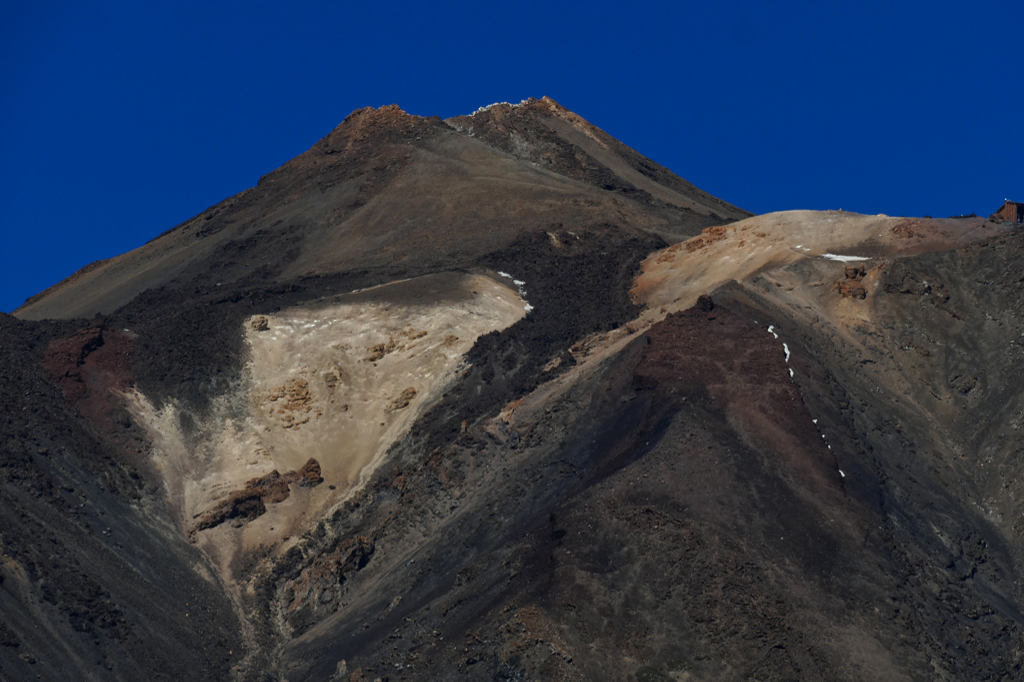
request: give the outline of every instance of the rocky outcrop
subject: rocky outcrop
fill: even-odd
[[[291,483],[303,488],[317,487],[323,480],[320,466],[316,459],[310,458],[305,465],[298,470],[281,474],[275,470],[264,476],[247,481],[244,488],[231,493],[211,510],[201,515],[189,533],[193,536],[198,532],[212,528],[233,520],[240,524],[266,514],[266,505],[282,502],[289,497]]]
[[[371,538],[360,535],[343,538],[332,547],[318,554],[309,565],[295,578],[285,583],[281,593],[281,602],[286,619],[297,635],[328,614],[335,613],[344,606],[348,580],[368,565],[375,551],[375,543]]]
[[[833,291],[838,291],[842,297],[846,298],[861,299],[865,299],[867,293],[863,284],[863,280],[865,276],[865,265],[849,265],[844,268],[845,279],[836,281],[833,285]]]
[[[270,410],[270,416],[285,429],[298,429],[303,425],[322,416],[322,410],[316,405],[308,383],[305,379],[298,378],[290,380],[283,385],[275,388],[267,395],[266,402]]]
[[[392,412],[406,408],[417,395],[417,390],[413,387],[409,387],[405,389],[398,395],[393,398],[386,408],[386,411]]]
[[[128,331],[109,328],[101,323],[81,329],[70,336],[53,340],[48,344],[43,364],[50,379],[56,383],[69,403],[128,457],[140,465],[148,443],[142,431],[134,422],[125,407],[123,397],[134,385],[135,381],[129,368],[134,350],[135,335]]]

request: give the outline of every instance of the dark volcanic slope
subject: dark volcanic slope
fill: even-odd
[[[338,669],[394,679],[879,680],[1014,680],[1020,678],[1024,645],[1020,567],[1020,440],[1014,436],[1024,405],[1016,348],[1024,328],[1020,299],[1022,234],[966,248],[884,264],[879,286],[857,305],[871,306],[877,324],[858,323],[870,347],[849,342],[831,319],[810,320],[775,292],[820,277],[822,265],[805,261],[773,279],[734,284],[651,327],[595,372],[563,392],[478,421],[424,458],[413,439],[402,444],[395,466],[330,521],[284,574],[273,577],[283,615],[299,639],[288,648],[288,679],[322,679]],[[373,544],[374,553],[363,569],[345,572],[340,584],[322,566],[360,537]],[[842,301],[839,288],[823,295]]]
[[[302,277],[387,268],[412,273],[469,264],[491,251],[506,247],[520,234],[553,229],[584,231],[595,222],[655,231],[673,240],[695,235],[700,229],[751,215],[709,195],[630,149],[546,97],[516,105],[498,105],[469,117],[445,120],[410,116],[395,106],[357,110],[307,152],[260,179],[257,186],[211,208],[133,252],[89,266],[26,302],[14,315],[27,319],[86,317],[114,311],[145,290],[163,286],[188,295],[194,287],[246,285],[293,281]]]
[[[237,383],[248,351],[240,331],[246,317],[289,309],[330,295],[439,271],[508,269],[529,278],[536,314],[510,334],[485,339],[474,357],[484,358],[461,391],[483,390],[485,397],[466,413],[459,393],[443,399],[433,413],[448,428],[498,409],[510,395],[521,395],[553,372],[547,365],[561,356],[570,365],[566,348],[587,333],[609,329],[636,315],[627,293],[640,259],[666,243],[651,230],[672,236],[749,215],[708,196],[548,100],[490,109],[452,123],[407,115],[395,106],[356,111],[309,151],[261,179],[257,187],[231,198],[129,254],[94,264],[34,298],[2,325],[3,404],[7,412],[3,457],[3,612],[0,654],[2,676],[17,679],[225,679],[263,669],[272,676],[281,635],[270,621],[240,617],[216,560],[189,546],[164,478],[177,466],[159,459],[160,447],[126,411],[124,392],[138,389],[156,405],[188,405],[179,427],[193,448],[209,403]],[[511,151],[490,130],[485,140],[471,129],[503,118],[515,123],[508,139],[530,138]],[[31,323],[24,319],[88,316],[91,322]],[[258,552],[240,565],[269,556]]]
[[[800,210],[751,218],[694,188],[547,99],[493,107],[447,121],[411,117],[394,107],[357,111],[325,139],[245,192],[133,252],[87,269],[25,304],[23,318],[89,314],[90,320],[35,321],[0,315],[0,474],[0,675],[3,679],[393,680],[1018,680],[1024,663],[1022,383],[1024,233],[983,220],[919,220]]]
[[[223,680],[245,653],[237,619],[211,564],[176,531],[152,473],[133,447],[127,453],[123,446],[136,439],[126,413],[89,388],[109,377],[111,366],[100,367],[89,358],[104,354],[104,343],[95,333],[79,334],[72,358],[57,376],[46,374],[43,355],[52,340],[73,332],[75,326],[28,323],[0,313],[0,400],[5,412],[0,421],[0,678],[6,680],[183,680]]]

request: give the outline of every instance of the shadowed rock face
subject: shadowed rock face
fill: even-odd
[[[95,393],[110,388],[109,376],[124,376],[116,358],[94,357],[120,345],[111,329],[101,334],[95,329],[76,333],[79,323],[28,323],[0,314],[0,403],[6,407],[0,421],[0,622],[0,675],[5,679],[117,679],[228,679],[243,639],[228,593],[206,566],[207,560],[172,523],[156,472],[133,444],[149,445],[114,396]],[[58,375],[50,374],[57,363],[65,370]]]
[[[753,217],[707,195],[546,98],[499,105],[446,121],[409,116],[396,107],[358,110],[310,150],[240,194],[125,256],[94,265],[0,318],[1,443],[0,671],[5,679],[416,680],[1013,680],[1022,676],[1021,469],[1024,237],[982,219],[932,220],[800,211]]]

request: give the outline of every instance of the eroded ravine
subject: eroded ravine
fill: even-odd
[[[153,456],[182,529],[214,559],[226,580],[232,581],[232,562],[242,550],[280,545],[285,548],[368,479],[387,450],[458,374],[463,356],[480,335],[510,326],[528,312],[519,292],[496,275],[447,273],[382,286],[247,320],[243,334],[251,351],[244,377],[191,431],[181,426],[198,417],[182,414],[182,408],[172,402],[158,411],[141,392],[129,394],[130,409],[154,441]],[[313,459],[318,469],[303,469]]]

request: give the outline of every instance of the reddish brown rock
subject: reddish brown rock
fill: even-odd
[[[724,239],[727,233],[727,228],[724,226],[713,226],[704,229],[700,235],[685,242],[684,245],[688,252],[692,252],[704,248],[709,245]]]
[[[836,281],[833,286],[833,291],[838,291],[844,298],[866,299],[866,290],[862,282],[866,273],[864,265],[849,265],[845,267],[845,279]]]
[[[386,409],[386,411],[391,412],[403,409],[408,406],[417,394],[417,390],[413,387],[408,387],[392,400]]]
[[[266,505],[282,502],[290,496],[290,484],[294,483],[303,488],[313,488],[323,482],[320,466],[316,459],[311,458],[298,470],[281,475],[276,469],[265,476],[249,480],[243,489],[234,492],[212,509],[201,516],[192,530],[191,534],[218,526],[229,520],[235,519],[252,520],[266,513]]]
[[[315,487],[324,481],[321,475],[321,468],[316,459],[310,458],[305,465],[294,474],[294,481],[301,487],[306,488]]]
[[[44,364],[48,377],[57,384],[68,401],[111,442],[133,459],[147,447],[146,439],[134,424],[124,406],[123,394],[136,383],[129,370],[135,336],[129,332],[95,326],[81,329],[70,337],[54,340],[49,345],[44,358]]]

